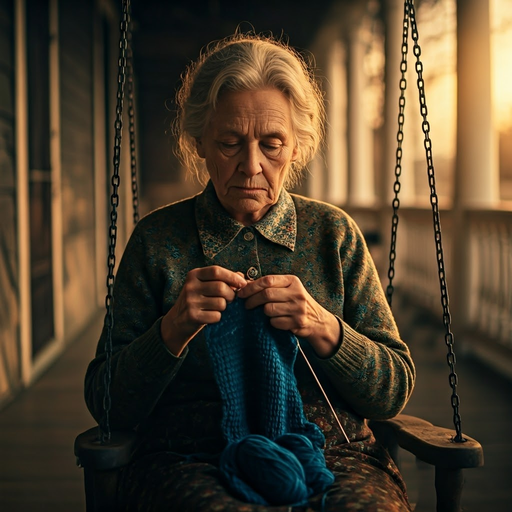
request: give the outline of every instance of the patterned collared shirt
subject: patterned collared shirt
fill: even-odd
[[[174,419],[194,404],[214,408],[217,415],[219,399],[202,334],[197,335],[178,358],[170,353],[162,341],[160,330],[161,317],[175,304],[190,269],[216,264],[241,273],[251,279],[274,274],[288,274],[297,276],[314,299],[341,320],[343,333],[338,350],[330,359],[320,359],[311,354],[313,363],[339,397],[339,406],[366,418],[380,418],[394,416],[404,407],[413,388],[415,373],[408,348],[399,335],[363,237],[353,220],[342,210],[331,205],[282,191],[277,202],[261,220],[250,226],[244,226],[230,217],[217,199],[213,186],[209,184],[200,195],[160,208],[140,220],[128,243],[116,276],[113,338],[111,423],[116,428],[129,428],[143,424],[175,424]],[[105,353],[106,329],[98,343],[97,356],[90,364],[86,378],[86,401],[94,417],[100,421],[103,414],[103,378],[105,371]],[[186,435],[187,424],[179,421],[173,437]],[[205,438],[214,434],[204,431]],[[299,387],[302,380],[298,372]]]

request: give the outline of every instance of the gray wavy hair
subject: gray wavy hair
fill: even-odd
[[[221,94],[226,91],[257,90],[269,88],[275,88],[283,92],[290,102],[293,129],[298,153],[297,159],[293,161],[284,186],[291,187],[299,182],[303,169],[313,159],[324,136],[325,110],[321,90],[305,58],[287,44],[271,37],[252,34],[236,34],[208,46],[201,54],[198,60],[189,66],[182,78],[182,85],[176,96],[178,112],[174,127],[177,144],[176,153],[187,170],[197,177],[200,183],[204,184],[209,178],[203,162],[196,153],[196,139],[202,136]]]

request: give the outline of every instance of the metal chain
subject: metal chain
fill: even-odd
[[[139,204],[138,193],[137,172],[136,149],[135,118],[134,91],[133,59],[132,42],[132,32],[128,31],[127,37],[128,41],[127,52],[127,89],[128,105],[129,123],[130,145],[130,157],[131,179],[133,214],[133,218],[134,226],[139,221]]]
[[[441,302],[443,310],[443,321],[445,328],[445,342],[448,350],[447,361],[450,369],[449,382],[452,390],[451,403],[453,410],[453,420],[456,431],[455,442],[464,442],[465,440],[462,435],[461,418],[459,410],[460,400],[457,391],[458,378],[455,372],[456,357],[453,349],[454,345],[454,337],[451,331],[451,317],[449,309],[448,286],[447,287],[442,241],[441,226],[439,213],[438,198],[436,190],[434,167],[432,153],[432,142],[430,138],[430,125],[427,119],[427,110],[423,72],[423,65],[420,59],[421,49],[418,43],[419,38],[417,28],[414,4],[414,0],[406,0],[406,11],[408,6],[411,28],[411,35],[414,43],[413,52],[416,57],[415,67],[417,75],[417,85],[419,93],[420,113],[423,119],[422,128],[424,135],[424,145],[426,156],[427,168],[430,190],[430,202],[432,207],[433,217],[434,234],[438,267],[438,273],[441,295]]]
[[[127,55],[128,39],[127,34],[129,30],[130,18],[130,0],[123,0],[123,6],[122,19],[120,25],[119,57],[118,64],[118,85],[116,110],[113,166],[111,202],[108,255],[107,262],[108,268],[107,283],[107,293],[105,301],[106,309],[105,323],[106,332],[105,355],[105,370],[103,382],[104,388],[104,396],[103,401],[104,417],[100,427],[102,444],[110,442],[111,437],[110,420],[111,400],[110,389],[112,377],[111,371],[113,346],[112,341],[112,331],[114,323],[113,309],[114,305],[113,291],[114,285],[114,272],[116,260],[115,252],[117,236],[117,209],[119,205],[119,197],[118,193],[120,182],[119,174],[121,154],[122,126],[124,91],[126,76]]]
[[[394,192],[394,197],[392,203],[393,210],[391,232],[388,275],[389,283],[386,290],[388,304],[392,306],[392,298],[394,291],[393,281],[395,274],[397,231],[399,220],[398,212],[400,204],[399,198],[399,194],[401,187],[400,179],[402,168],[402,146],[404,138],[405,106],[406,102],[405,95],[407,84],[406,78],[407,66],[408,44],[408,15],[404,13],[402,42],[401,51],[402,57],[400,65],[401,77],[399,85],[400,89],[398,122],[397,143],[395,171],[395,180],[393,188]],[[404,9],[408,8],[405,5]]]

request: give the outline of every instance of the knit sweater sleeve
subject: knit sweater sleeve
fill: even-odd
[[[331,358],[318,361],[325,371],[336,389],[358,414],[370,419],[382,419],[395,416],[404,408],[413,390],[415,378],[415,369],[408,347],[401,339],[394,319],[386,300],[378,274],[363,237],[355,223],[349,218],[341,244],[340,253],[344,287],[343,313],[339,316],[343,330],[341,343],[337,351]]]
[[[162,313],[162,296],[163,292],[156,276],[157,271],[147,250],[145,236],[146,228],[144,218],[136,227],[127,245],[117,272],[114,289],[114,320],[112,332],[113,353],[111,360],[111,376],[110,393],[111,399],[110,424],[112,428],[123,429],[133,428],[153,410],[161,395],[178,371],[186,355],[187,351],[179,358],[169,352],[161,339],[160,328]],[[101,422],[103,418],[104,381],[107,370],[105,348],[107,340],[107,332],[104,326],[98,345],[95,358],[89,365],[85,380],[85,397],[88,408],[96,421]]]

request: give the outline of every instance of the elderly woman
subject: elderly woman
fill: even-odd
[[[182,162],[207,185],[199,195],[156,210],[138,222],[116,274],[110,422],[113,429],[138,428],[140,441],[132,464],[123,470],[119,491],[121,510],[225,511],[350,510],[409,511],[403,480],[386,452],[374,439],[366,419],[392,417],[403,409],[412,391],[415,373],[407,346],[401,340],[362,235],[352,219],[337,207],[286,192],[297,181],[301,170],[313,157],[321,140],[323,121],[322,95],[303,58],[286,45],[269,38],[239,34],[208,48],[186,73],[179,95],[178,140]],[[285,382],[288,387],[285,400],[301,408],[278,434],[295,429],[299,434],[320,431],[324,462],[332,478],[322,487],[311,486],[307,498],[288,503],[277,491],[277,497],[261,497],[269,483],[254,491],[241,474],[234,479],[249,490],[245,494],[229,483],[219,464],[227,444],[246,434],[265,434],[288,409],[257,406],[254,398],[281,392]],[[105,331],[86,375],[86,400],[93,417],[102,422]],[[306,357],[272,349],[281,337],[298,341]],[[254,348],[249,362],[241,363],[241,347]],[[247,378],[257,389],[248,400],[243,390]],[[331,412],[319,384],[326,390],[342,428]],[[261,378],[261,372],[279,366],[274,376]],[[262,338],[271,338],[268,345],[256,345]],[[243,330],[236,329],[254,315]],[[239,455],[243,473],[246,459]]]

